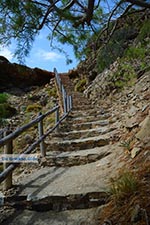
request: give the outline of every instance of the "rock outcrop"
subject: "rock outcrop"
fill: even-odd
[[[7,91],[8,93],[10,89],[15,88],[19,88],[25,90],[29,87],[32,86],[36,86],[34,85],[40,86],[44,85],[47,83],[49,83],[50,79],[54,77],[54,73],[52,72],[48,72],[48,71],[37,68],[32,69],[24,65],[20,65],[15,63],[10,63],[5,57],[1,56],[0,57],[0,92]]]

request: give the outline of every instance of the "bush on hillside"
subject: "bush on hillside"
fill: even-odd
[[[75,87],[75,91],[82,92],[85,90],[87,81],[85,78],[80,80],[76,83]]]
[[[39,104],[35,103],[35,104],[28,105],[26,109],[27,112],[39,112],[42,108],[43,107]]]
[[[9,103],[1,103],[0,106],[0,116],[1,120],[3,118],[8,118],[16,114],[16,109],[10,106]]]
[[[148,20],[144,21],[144,22],[141,28],[137,38],[138,40],[139,41],[143,44],[145,44],[147,38],[147,41],[149,37],[150,39],[150,21]]]
[[[7,102],[8,98],[8,94],[4,93],[0,93],[0,104],[5,103]]]
[[[104,69],[109,67],[118,57],[122,57],[124,53],[124,52],[128,46],[127,41],[128,43],[128,40],[132,39],[135,34],[136,36],[136,30],[132,27],[127,25],[115,31],[111,38],[109,42],[104,45],[103,45],[98,52],[97,63],[97,69],[99,73],[103,71]]]

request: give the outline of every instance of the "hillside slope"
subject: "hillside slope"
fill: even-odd
[[[116,178],[116,179],[110,181],[110,187],[112,192],[112,196],[109,203],[101,211],[99,215],[99,224],[102,225],[110,224],[121,225],[137,224],[135,225],[146,225],[150,224],[150,207],[149,200],[150,192],[150,176],[149,178],[150,170],[150,105],[149,101],[150,97],[150,31],[150,23],[149,21],[150,11],[148,10],[137,15],[133,15],[125,20],[120,21],[118,27],[110,40],[106,45],[100,44],[92,51],[85,61],[80,63],[77,69],[78,75],[74,81],[76,85],[81,86],[80,89],[91,100],[93,104],[99,106],[101,110],[108,108],[121,124],[121,128],[122,132],[115,137],[124,148],[127,161],[126,162],[126,167],[123,167]],[[132,177],[127,178],[123,171],[127,171],[132,173],[138,184],[133,193],[130,189],[134,182]],[[86,84],[84,81],[84,87],[82,88],[82,79],[86,79]]]

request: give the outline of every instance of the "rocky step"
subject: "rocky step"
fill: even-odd
[[[78,102],[81,102],[79,101],[84,102],[90,103],[90,100],[82,96],[83,95],[79,96],[73,95],[72,97],[74,98],[72,99]]]
[[[80,106],[83,106],[81,107],[85,106],[89,106],[89,109],[91,107],[91,103],[87,102],[84,100],[77,99],[79,100],[77,101],[73,100],[73,104],[74,108],[76,108]]]
[[[56,141],[47,141],[46,139],[46,147],[47,151],[61,151],[59,152],[66,151],[74,151],[88,149],[103,146],[108,145],[110,141],[110,136],[108,135],[103,135],[99,136],[86,138],[81,139],[67,140],[62,141],[62,139],[60,142]]]
[[[61,79],[62,83],[67,91],[68,94],[72,94],[72,93],[74,89],[74,85],[73,85],[71,80],[70,79],[67,74],[60,74]]]
[[[40,167],[33,171],[29,174],[15,181],[19,185],[19,189],[18,196],[27,196],[27,201],[37,201],[48,198],[53,198],[55,196],[83,196],[90,195],[87,193],[94,193],[98,192],[101,195],[102,192],[107,192],[109,181],[110,183],[110,178],[116,176],[118,170],[126,163],[122,159],[124,153],[124,149],[117,144],[113,144],[109,146],[109,150],[110,154],[99,160],[95,162],[78,166],[66,167],[50,167],[46,166],[41,168]],[[95,198],[93,202],[99,197],[95,197],[92,195],[89,199]],[[83,197],[82,202],[84,202]]]
[[[78,110],[82,111],[89,110],[91,108],[92,110],[91,105],[91,104],[80,103],[76,104],[73,103],[73,110]]]
[[[99,220],[98,219],[100,212],[100,211],[103,206],[98,206],[100,207],[97,207],[86,209],[67,210],[59,212],[54,211],[40,212],[35,211],[31,210],[16,210],[16,211],[11,218],[10,215],[7,220],[6,220],[1,224],[6,225],[31,225],[29,224],[36,225],[46,225],[44,224],[53,225],[94,225],[99,224]]]
[[[69,167],[73,166],[82,165],[89,163],[95,162],[107,156],[112,152],[108,151],[110,150],[110,146],[106,146],[101,148],[97,147],[92,149],[76,151],[72,152],[62,152],[60,153],[56,151],[57,152],[47,152],[46,157],[46,161],[45,159],[41,159],[41,165],[44,164],[48,166],[52,166],[61,167],[59,166],[65,167]]]
[[[106,204],[109,196],[108,193],[104,192],[100,191],[102,192],[90,192],[82,194],[76,194],[62,195],[64,196],[59,195],[41,196],[36,196],[35,194],[31,194],[20,196],[22,195],[5,198],[5,205],[10,206],[16,208],[20,210],[23,209],[27,209],[36,211],[41,212],[52,211],[59,212],[68,210],[79,209],[86,209],[100,206]]]
[[[70,112],[70,115],[75,116],[94,116],[99,114],[103,114],[110,113],[110,111],[109,110],[105,110],[101,108],[97,108],[92,105],[86,110],[87,111],[74,109]]]
[[[95,121],[103,120],[107,119],[111,117],[111,114],[109,113],[105,114],[101,114],[93,115],[87,116],[89,115],[85,116],[80,116],[76,117],[69,115],[67,118],[67,122],[76,123],[90,122]]]
[[[110,124],[109,120],[101,120],[97,121],[88,122],[78,123],[73,123],[75,124],[69,123],[66,121],[60,125],[59,130],[63,132],[63,131],[67,132],[75,130],[84,130],[98,128],[105,126],[109,126]]]
[[[84,130],[75,130],[68,132],[62,132],[58,131],[57,133],[52,133],[50,137],[52,139],[56,141],[60,141],[60,139],[66,140],[75,139],[80,139],[96,136],[103,135],[114,131],[115,129],[116,131],[116,127],[114,126],[110,127],[103,127],[90,129]]]

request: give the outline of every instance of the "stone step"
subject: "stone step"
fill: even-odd
[[[113,126],[111,127],[103,127],[90,129],[84,130],[75,130],[68,132],[62,132],[58,131],[57,133],[52,133],[50,137],[50,139],[57,141],[61,141],[58,139],[68,140],[73,139],[71,140],[75,139],[79,139],[91,137],[96,136],[103,135],[111,132],[117,129],[115,128],[117,127]]]
[[[75,130],[84,130],[96,128],[99,128],[103,126],[107,126],[110,125],[109,120],[100,120],[98,121],[87,122],[79,123],[75,123],[73,124],[69,123],[66,121],[62,124],[61,124],[59,129],[62,133],[63,131],[67,132]]]
[[[109,144],[110,140],[110,136],[106,135],[102,135],[100,136],[92,137],[80,139],[69,140],[59,141],[61,142],[55,141],[48,141],[48,138],[45,142],[47,147],[46,146],[47,151],[61,151],[59,152],[66,151],[74,151],[88,149],[96,147],[104,146]]]
[[[83,165],[89,163],[95,162],[105,157],[110,154],[111,154],[110,149],[111,149],[110,146],[106,146],[102,147],[95,147],[97,148],[83,150],[70,152],[60,152],[62,153],[56,152],[47,152],[46,157],[46,162],[44,159],[44,163],[48,166],[65,167],[69,167],[79,165]],[[42,164],[42,160],[41,158],[41,162]]]
[[[85,209],[96,207],[106,204],[108,200],[109,194],[103,191],[98,191],[100,192],[89,192],[82,194],[78,194],[60,195],[58,194],[54,195],[40,196],[33,194],[35,193],[30,193],[27,195],[20,195],[16,197],[11,197],[6,200],[5,199],[5,204],[14,208],[16,208],[20,210],[23,209],[27,209],[39,212],[43,212],[50,211],[60,212],[68,210]]]
[[[94,116],[99,114],[103,114],[110,113],[110,111],[109,110],[105,110],[101,108],[93,107],[95,106],[91,105],[88,110],[85,111],[81,110],[73,109],[70,113],[70,115],[75,116],[92,116],[93,115]]]
[[[24,210],[18,209],[13,216],[14,217],[10,217],[5,221],[3,223],[3,225],[31,225],[29,224],[36,225],[84,225],[94,225],[98,224],[98,219],[100,211],[102,207],[103,206],[98,206],[100,207],[96,207],[87,209],[66,210],[61,212],[52,211],[52,210],[45,212],[41,212],[30,210]]]
[[[48,167],[48,166],[32,171],[32,173],[27,175],[16,181],[19,185],[20,189],[17,196],[26,196],[30,206],[30,201],[36,201],[47,200],[49,201],[50,199],[64,196],[70,196],[70,203],[72,196],[83,196],[83,197],[80,203],[84,204],[84,197],[91,194],[93,197],[87,198],[91,199],[95,198],[93,202],[98,198],[98,194],[96,199],[93,194],[98,192],[100,194],[106,192],[107,188],[110,178],[116,176],[117,171],[124,165],[125,161],[121,160],[124,153],[124,149],[117,144],[113,144],[108,147],[108,145],[105,150],[103,148],[104,153],[107,149],[109,154],[103,158],[99,160],[92,163],[77,166],[67,167]],[[53,207],[52,205],[49,207]]]
[[[74,104],[73,105],[73,110],[78,110],[83,111],[88,110],[92,107],[91,106],[90,104],[83,104],[85,103],[81,104],[79,103],[78,105]]]
[[[76,123],[90,122],[94,121],[92,122],[96,121],[103,120],[107,119],[111,117],[111,114],[107,113],[108,114],[100,114],[88,116],[87,115],[85,116],[80,116],[76,117],[69,115],[67,118],[67,122]]]
[[[19,189],[18,194],[11,198],[5,198],[5,204],[16,209],[16,213],[3,222],[3,225],[14,225],[19,224],[23,225],[30,224],[43,225],[48,224],[59,225],[84,225],[82,224],[93,225],[97,224],[96,219],[103,205],[107,203],[108,197],[108,185],[110,181],[110,178],[115,177],[119,170],[125,163],[122,158],[124,151],[117,143],[106,147],[110,153],[102,159],[92,163],[78,166],[66,167],[47,167],[39,168],[30,174],[15,181]]]
[[[79,101],[81,102],[75,103],[73,100],[73,109],[77,110],[81,108],[82,111],[83,109],[82,108],[86,109],[90,109],[91,108],[91,104],[87,102],[83,101],[84,102]]]

